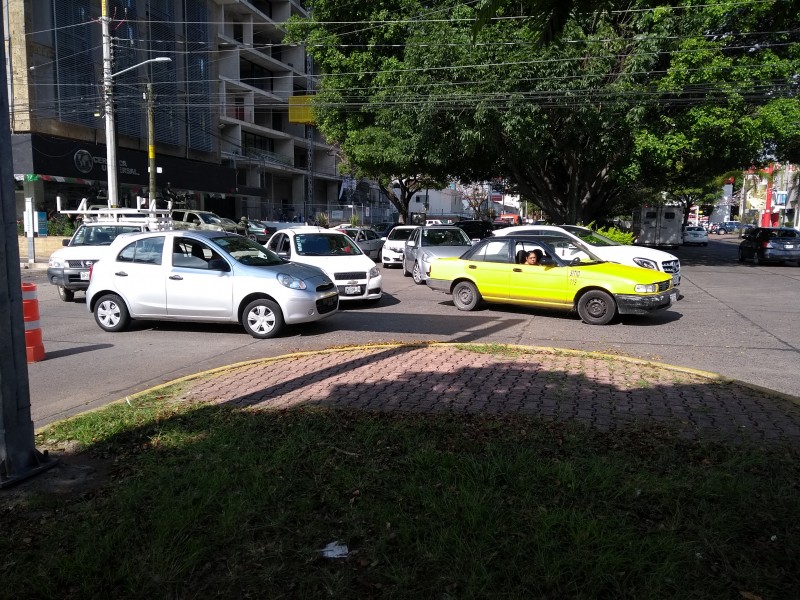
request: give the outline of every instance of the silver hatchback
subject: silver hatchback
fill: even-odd
[[[316,267],[289,262],[248,238],[224,231],[172,231],[122,235],[116,238],[103,258],[92,266],[86,297],[88,310],[93,313],[97,324],[106,331],[115,332],[125,329],[132,319],[240,323],[251,336],[262,339],[274,337],[288,324],[306,323],[326,318],[337,313],[339,298],[336,286],[322,270]]]

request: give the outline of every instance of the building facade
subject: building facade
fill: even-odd
[[[242,215],[265,220],[311,221],[316,213],[329,211],[339,206],[341,181],[335,149],[322,138],[313,125],[289,122],[289,101],[313,94],[317,79],[302,46],[284,44],[285,31],[280,25],[293,15],[307,15],[301,3],[290,0],[102,0],[11,0],[5,6],[7,69],[18,213],[22,211],[25,197],[33,199],[36,210],[52,212],[59,196],[64,208],[75,208],[84,197],[103,205],[108,181],[104,107],[109,96],[114,105],[119,206],[134,206],[138,196],[147,197],[149,181],[149,129],[155,138],[156,196],[166,195],[191,208],[210,210],[236,220]],[[112,50],[112,86],[104,88],[103,44]],[[378,207],[377,188],[368,185],[361,202]],[[148,119],[147,84],[153,85],[152,119]],[[108,18],[110,37],[103,37],[99,18]],[[168,57],[171,62],[148,62],[156,57]]]

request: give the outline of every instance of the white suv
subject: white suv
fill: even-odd
[[[539,225],[524,225],[504,228],[495,231],[493,236],[518,235],[543,235],[547,236],[560,235],[572,239],[578,239],[589,246],[592,251],[605,261],[631,265],[661,271],[671,275],[674,287],[678,288],[681,280],[680,261],[676,256],[663,251],[647,247],[620,244],[586,227],[570,225],[557,226]]]

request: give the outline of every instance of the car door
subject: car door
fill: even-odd
[[[509,294],[511,299],[520,303],[559,307],[572,302],[568,299],[567,284],[569,269],[558,265],[549,254],[548,250],[542,246],[533,242],[518,241],[514,247],[514,255],[521,251],[525,253],[535,250],[542,252],[544,258],[541,264],[534,265],[514,264],[509,283]]]
[[[162,317],[166,315],[166,268],[163,263],[164,235],[138,239],[124,247],[117,255],[112,273],[114,285],[127,304],[133,317]]]
[[[380,254],[383,243],[377,233],[370,229],[363,229],[362,233],[364,237],[364,242],[368,245],[370,257],[377,261],[380,260]]]
[[[210,320],[224,320],[233,318],[233,274],[231,270],[227,272],[209,269],[209,260],[224,258],[218,252],[208,245],[198,240],[180,237],[174,238],[166,282],[167,315],[187,319]]]
[[[403,267],[405,272],[410,272],[413,270],[413,266],[417,258],[419,250],[421,228],[417,228],[412,234],[406,242],[404,246],[403,257]]]
[[[465,273],[475,284],[483,298],[488,301],[497,300],[507,300],[509,296],[509,282],[512,270],[515,266],[510,255],[511,239],[498,238],[490,241],[468,259],[465,265]]]

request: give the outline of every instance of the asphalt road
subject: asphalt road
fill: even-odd
[[[711,236],[709,247],[683,247],[672,251],[682,260],[684,298],[668,311],[649,317],[627,316],[607,326],[586,326],[574,315],[496,305],[468,313],[457,311],[448,296],[417,286],[397,269],[383,269],[385,296],[378,305],[342,303],[340,313],[322,322],[290,328],[278,339],[261,341],[253,339],[237,326],[138,322],[128,331],[111,335],[100,330],[87,310],[81,293],[73,303],[62,303],[42,272],[23,270],[23,281],[37,283],[46,360],[29,365],[32,419],[37,427],[192,373],[247,360],[295,352],[364,343],[426,341],[506,343],[600,351],[631,356],[713,372],[789,394],[800,394],[800,302],[800,269],[796,266],[756,266],[736,262],[736,236]]]

